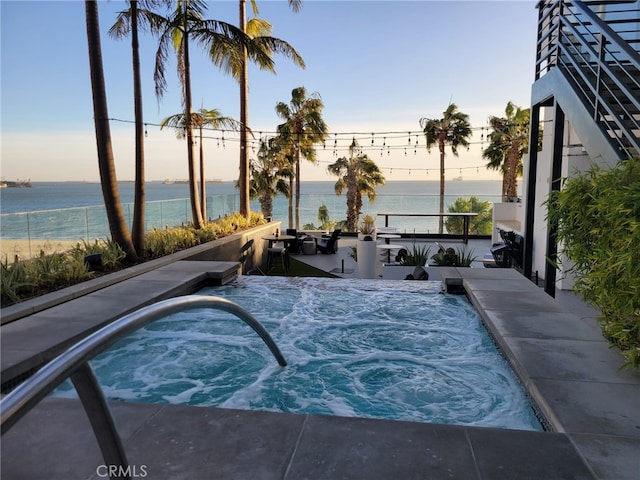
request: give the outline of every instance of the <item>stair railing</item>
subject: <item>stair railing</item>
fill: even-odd
[[[536,65],[536,80],[555,67],[560,68],[571,82],[574,88],[583,99],[593,118],[600,126],[620,153],[621,160],[640,152],[640,54],[589,7],[585,2],[564,0],[539,3],[538,39]],[[616,12],[637,18],[638,10],[629,10]],[[629,25],[635,25],[635,34],[640,35],[637,24],[629,21]],[[634,30],[626,30],[625,34],[634,34]],[[599,2],[589,2],[589,5],[599,5]]]
[[[276,343],[258,320],[246,310],[237,304],[220,297],[191,295],[169,299],[141,309],[119,319],[88,336],[48,363],[32,376],[17,387],[0,401],[1,434],[3,435],[21,418],[67,378],[71,379],[86,412],[99,445],[106,465],[119,467],[118,472],[128,472],[126,455],[107,401],[91,367],[89,361],[122,338],[149,323],[172,313],[198,308],[207,307],[225,311],[234,315],[242,320],[256,332],[268,347],[280,366],[286,366],[286,362]]]

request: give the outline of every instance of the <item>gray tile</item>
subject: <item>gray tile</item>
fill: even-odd
[[[640,439],[634,439],[623,437],[617,437],[601,435],[570,435],[573,441],[587,459],[591,468],[600,480],[638,480],[640,473]]]
[[[560,434],[507,430],[481,429],[469,429],[468,433],[480,474],[481,478],[495,480],[505,479],[530,480],[553,479],[590,480],[594,478],[589,469],[566,436]]]
[[[207,478],[266,480],[283,478],[305,418],[304,416],[277,413],[177,406],[165,406],[150,421],[127,442],[126,447],[130,465],[146,466],[149,477],[157,480],[203,479]]]
[[[521,282],[516,279],[470,278],[465,278],[463,283],[466,288],[475,291],[509,292],[535,292],[539,291],[539,288],[531,282],[524,279],[524,277]]]
[[[534,380],[530,385],[533,397],[542,408],[543,401],[552,408],[559,431],[574,433],[584,433],[619,436],[640,439],[640,417],[639,412],[640,384],[604,383],[560,380]]]
[[[593,318],[587,319],[581,319],[570,313],[529,311],[529,312],[485,310],[483,317],[488,322],[503,336],[509,337],[532,338],[569,339],[607,342],[601,334],[600,326]]]
[[[104,463],[98,444],[85,413],[79,401],[70,399],[48,398],[35,407],[6,433],[2,437],[2,478],[8,480],[67,479],[77,479],[88,478],[94,474],[98,466]],[[156,406],[129,404],[117,404],[112,406],[121,437],[125,439],[129,437],[149,419],[160,407]]]
[[[525,368],[529,377],[536,379],[575,380],[597,382],[638,384],[638,376],[629,369],[618,371],[619,367],[625,362],[622,356],[617,350],[612,349],[604,342],[597,342],[563,339],[523,339],[510,337],[504,339],[511,352]],[[587,363],[590,368],[584,368]]]
[[[470,449],[466,440],[464,427],[335,417],[309,416],[286,479],[291,480],[316,479],[403,479],[446,478],[470,480],[478,478]]]
[[[506,292],[476,291],[469,292],[469,296],[474,304],[485,310],[531,312],[535,311],[546,312],[560,312],[565,311],[554,300],[540,289],[534,291],[520,292],[516,291]]]

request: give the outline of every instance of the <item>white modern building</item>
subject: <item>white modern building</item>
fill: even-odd
[[[553,226],[548,224],[544,204],[551,191],[561,188],[561,179],[571,176],[595,163],[608,167],[636,155],[640,150],[640,1],[606,1],[542,0],[538,5],[539,16],[535,81],[532,87],[530,138],[530,152],[524,163],[524,194],[522,206],[514,207],[524,239],[523,273],[530,278],[538,277],[543,280],[546,292],[554,296],[555,289],[571,289],[572,279],[557,270],[547,259],[555,257],[558,251]],[[534,148],[542,137],[541,149]]]

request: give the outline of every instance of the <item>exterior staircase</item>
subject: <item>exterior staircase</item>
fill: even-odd
[[[640,1],[551,1],[542,1],[538,4],[539,16],[535,83],[532,92],[533,104],[544,102],[552,94],[580,138],[587,153],[594,159],[598,157],[625,159],[640,154]]]

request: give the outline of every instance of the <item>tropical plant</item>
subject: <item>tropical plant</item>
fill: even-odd
[[[448,266],[469,267],[476,259],[476,257],[473,250],[467,251],[463,248],[459,247],[453,248],[446,248],[440,247],[437,253],[431,257],[435,264],[439,266]]]
[[[406,255],[402,255],[400,258],[400,264],[406,266],[425,266],[429,260],[430,252],[430,247],[426,245],[422,244],[423,245],[418,244],[414,241],[411,248],[406,250]]]
[[[295,228],[299,230],[300,218],[300,157],[302,156],[311,162],[315,162],[316,156],[314,145],[325,140],[328,134],[328,128],[322,117],[323,103],[319,94],[313,93],[308,98],[304,87],[298,87],[292,90],[292,98],[289,104],[278,102],[275,107],[277,115],[285,122],[277,126],[277,131],[294,158],[295,164]],[[289,228],[294,228],[293,210],[290,197],[289,220]]]
[[[126,260],[133,262],[139,259],[134,247],[130,232],[125,220],[119,193],[112,147],[102,57],[99,24],[98,3],[91,0],[85,0],[85,10],[91,81],[93,97],[94,118],[100,179],[110,232],[114,241],[118,243],[126,253]]]
[[[448,209],[448,212],[455,213],[476,213],[479,215],[469,218],[469,233],[477,235],[490,235],[492,232],[492,203],[488,201],[482,201],[476,196],[472,196],[468,198],[458,197]],[[446,232],[454,234],[462,234],[464,229],[464,218],[452,216],[445,219]]]
[[[483,151],[482,156],[489,161],[487,168],[501,171],[503,175],[502,195],[505,202],[518,197],[517,186],[517,178],[522,175],[523,163],[523,156],[528,152],[529,144],[529,131],[530,109],[521,109],[509,101],[505,110],[505,117],[491,117],[489,120],[492,131],[488,136],[490,142],[488,147]]]
[[[450,103],[440,119],[421,118],[419,122],[425,136],[427,150],[429,153],[432,146],[437,143],[440,155],[440,199],[439,212],[444,214],[445,176],[445,148],[448,144],[454,156],[458,157],[458,146],[469,147],[469,139],[472,134],[468,115],[459,111],[457,105]],[[439,233],[443,234],[443,216],[439,217]]]
[[[264,51],[254,45],[246,34],[231,24],[215,20],[207,20],[203,18],[207,3],[202,0],[177,1],[175,9],[168,17],[153,16],[153,23],[160,32],[154,74],[156,95],[161,98],[167,88],[165,66],[171,46],[177,54],[178,75],[181,82],[187,146],[189,190],[193,222],[195,228],[202,228],[204,223],[196,179],[193,133],[191,80],[190,73],[190,38],[192,38],[208,52],[211,58],[216,50],[225,49],[231,56],[244,45],[251,56],[268,63],[270,59]]]
[[[248,60],[250,59],[256,62],[261,69],[276,73],[271,58],[273,53],[281,53],[293,60],[298,66],[305,67],[302,57],[287,43],[279,39],[271,37],[271,24],[265,20],[254,18],[246,23],[246,0],[239,0],[239,28],[249,36],[259,48],[263,48],[269,60],[265,62],[265,58],[249,57],[246,46],[241,47],[237,55],[229,55],[228,51],[218,51],[216,55],[212,55],[212,60],[238,80],[240,87],[240,121],[243,126],[240,132],[240,159],[238,184],[240,196],[240,214],[248,215],[250,210],[249,201],[249,161],[247,144],[249,99],[248,84]],[[301,0],[289,0],[290,7],[297,12],[301,6]],[[254,16],[259,14],[255,0],[251,1]]]
[[[626,366],[640,367],[640,247],[640,157],[621,162],[611,170],[604,170],[596,165],[579,175],[564,181],[563,188],[551,194],[547,203],[549,223],[554,226],[559,247],[558,258],[565,256],[570,261],[562,265],[564,270],[573,274],[575,282],[574,289],[587,301],[597,306],[601,313],[599,319],[604,334],[611,343],[619,347],[626,360]]]
[[[362,198],[365,194],[372,203],[376,197],[376,186],[385,184],[385,179],[377,165],[366,154],[358,153],[359,146],[354,137],[349,149],[349,158],[341,157],[327,168],[330,173],[339,177],[334,187],[336,194],[340,196],[346,188],[347,205],[346,226],[348,231],[355,231],[358,219],[361,213],[363,202]]]
[[[303,227],[304,230],[319,230],[332,231],[336,228],[344,229],[344,221],[337,222],[333,220],[331,220],[327,206],[323,204],[321,204],[318,209],[317,219],[320,223],[317,228],[313,223],[304,224]]]
[[[111,37],[120,38],[131,35],[132,60],[135,132],[135,170],[134,193],[134,205],[132,227],[132,239],[136,252],[140,255],[144,247],[145,221],[145,170],[144,147],[144,122],[142,98],[142,87],[140,65],[139,40],[138,41],[139,32],[138,23],[139,19],[138,8],[139,3],[145,9],[161,4],[169,4],[170,0],[129,0],[129,11],[120,13],[116,22],[108,32]],[[129,22],[121,21],[119,17],[129,16]]]
[[[215,109],[206,109],[202,108],[197,112],[191,112],[191,118],[192,126],[198,128],[199,132],[199,158],[200,180],[200,206],[203,219],[207,218],[206,207],[206,183],[204,167],[204,157],[203,130],[205,126],[215,129],[227,129],[235,131],[240,130],[240,123],[231,117],[223,116],[219,110]],[[167,126],[175,129],[177,138],[182,139],[186,138],[186,118],[184,113],[178,113],[165,118],[161,121],[160,128],[162,129]]]
[[[272,217],[273,200],[279,192],[288,198],[290,194],[289,186],[286,178],[290,177],[289,163],[284,156],[275,138],[272,138],[267,141],[262,141],[259,148],[256,159],[251,162],[250,167],[251,176],[250,185],[250,194],[251,198],[258,198],[261,206],[261,211],[265,218]]]
[[[361,219],[360,225],[358,229],[361,234],[366,235],[370,235],[375,233],[375,218],[370,215],[366,215]]]

